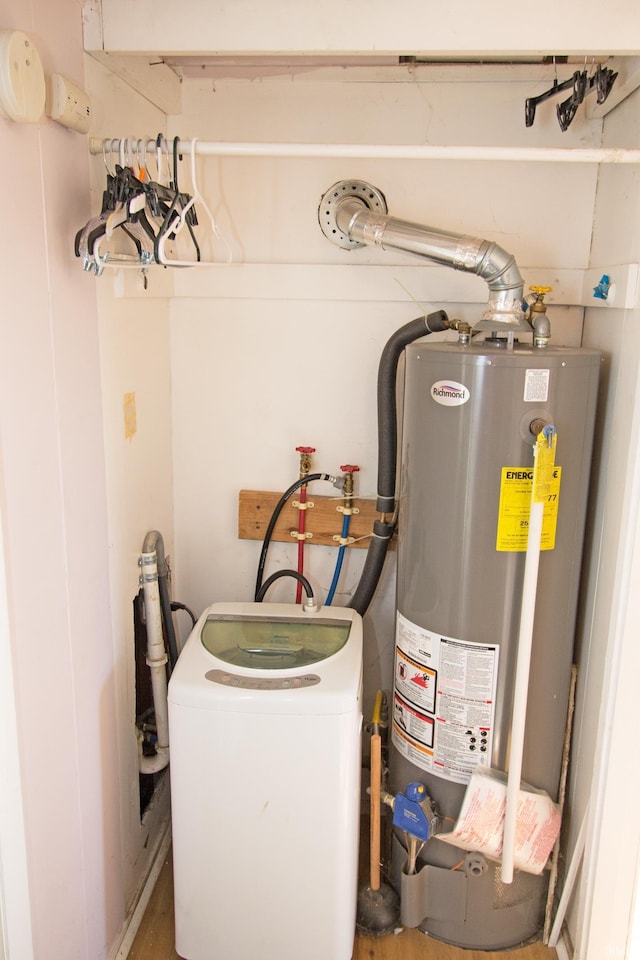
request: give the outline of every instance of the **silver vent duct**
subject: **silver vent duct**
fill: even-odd
[[[363,181],[348,180],[335,183],[322,198],[319,210],[319,221],[325,236],[337,245],[346,249],[367,245],[399,250],[422,257],[431,261],[475,274],[486,280],[489,288],[488,306],[481,322],[473,330],[486,332],[522,330],[532,333],[523,313],[523,280],[513,256],[492,241],[452,233],[388,216],[385,197],[378,189]]]

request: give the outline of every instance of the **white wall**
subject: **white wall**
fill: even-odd
[[[602,308],[586,310],[584,345],[601,350],[605,359],[599,407],[598,439],[588,545],[584,611],[579,638],[581,673],[578,691],[574,756],[570,801],[572,812],[572,841],[585,812],[589,822],[583,879],[571,918],[571,930],[579,960],[612,956],[633,956],[625,951],[637,879],[637,861],[640,838],[637,819],[640,779],[627,754],[633,729],[637,671],[637,528],[640,347],[637,334],[640,311]],[[602,168],[599,177],[591,257],[593,263],[627,264],[640,261],[640,174],[636,167],[625,169]],[[640,143],[639,98],[636,93],[610,114],[605,123],[605,142],[619,146],[636,146]],[[615,282],[615,266],[610,273]]]
[[[135,676],[133,614],[132,603],[138,591],[138,559],[146,532],[158,529],[163,536],[166,556],[173,560],[172,473],[168,305],[165,295],[171,291],[171,278],[158,271],[149,276],[145,291],[141,271],[106,270],[100,278],[79,275],[78,282],[84,282],[97,292],[100,346],[100,368],[105,437],[111,600],[120,781],[118,801],[122,827],[122,867],[125,904],[130,904],[148,868],[159,826],[168,809],[167,784],[143,824],[140,820],[135,726]],[[89,56],[85,61],[86,83],[96,109],[91,134],[107,136],[114,128],[141,131],[154,137],[165,128],[164,114]],[[99,212],[108,167],[113,171],[118,158],[100,156],[91,159],[92,212]],[[118,295],[124,282],[143,295],[138,299],[123,299]],[[125,421],[125,405],[136,421]]]
[[[116,955],[128,911],[150,865],[169,808],[166,782],[143,825],[139,816],[134,694],[132,601],[138,590],[138,556],[147,530],[162,531],[168,555],[173,547],[168,311],[159,277],[150,282],[148,302],[115,301],[114,274],[98,278],[84,273],[72,250],[75,233],[98,211],[106,174],[102,157],[89,163],[87,140],[44,118],[36,125],[20,125],[0,118],[3,142],[1,165],[6,194],[0,254],[3,300],[0,369],[0,507],[3,553],[2,586],[8,600],[0,631],[4,682],[3,731],[11,739],[3,748],[0,848],[4,893],[4,942],[9,960],[99,960]],[[154,134],[165,128],[164,114],[91,60],[85,77],[80,8],[76,0],[60,0],[55,4],[12,2],[1,3],[1,26],[27,31],[40,53],[46,74],[59,71],[91,92],[96,133],[118,121]],[[135,395],[137,428],[126,436],[123,407],[125,394]]]
[[[3,145],[0,162],[5,195],[0,253],[3,304],[0,362],[0,484],[7,609],[2,643],[13,670],[14,727],[19,770],[0,780],[4,811],[11,810],[11,827],[24,826],[24,857],[21,863],[18,835],[2,847],[9,957],[103,958],[122,925],[125,907],[121,879],[119,802],[120,769],[114,736],[116,712],[108,585],[106,500],[97,314],[94,288],[82,274],[73,255],[73,235],[90,214],[86,141],[45,120],[36,125],[20,125],[0,118]],[[83,79],[81,29],[77,4],[4,0],[0,12],[2,27],[27,31],[39,51],[46,72],[60,71],[81,84]]]

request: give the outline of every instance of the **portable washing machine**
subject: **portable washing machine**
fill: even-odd
[[[362,620],[356,610],[330,607],[306,614],[299,605],[256,603],[217,603],[204,611],[182,650],[169,684],[169,708],[176,936],[176,951],[186,960],[297,960],[351,960],[354,939],[357,890],[361,760]]]

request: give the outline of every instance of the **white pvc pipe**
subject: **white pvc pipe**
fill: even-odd
[[[207,156],[293,158],[427,160],[470,160],[527,162],[640,164],[640,149],[610,148],[564,148],[436,145],[422,144],[332,144],[318,143],[194,141],[178,140],[178,152],[188,155],[193,149],[197,155]],[[90,138],[89,148],[92,155],[114,153],[119,156],[126,140]],[[153,155],[156,150],[156,141],[130,138],[129,149]],[[162,140],[162,147],[165,152],[174,148],[171,140]]]
[[[154,551],[150,553],[142,553],[140,557],[141,577],[144,598],[147,639],[147,650],[146,663],[150,667],[157,737],[156,756],[145,757],[142,752],[142,745],[139,740],[139,768],[141,773],[157,773],[169,764],[169,735],[166,668],[167,658],[164,641],[157,564],[157,555]]]
[[[517,655],[512,722],[511,727],[501,873],[502,882],[507,884],[513,881],[517,818],[522,766],[529,677],[542,529],[544,504],[534,500],[533,486],[530,510]]]

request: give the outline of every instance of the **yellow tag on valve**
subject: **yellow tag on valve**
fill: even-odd
[[[554,426],[548,425],[537,436],[534,451],[533,492],[533,501],[539,503],[547,503],[553,491],[554,480],[555,457],[557,441],[557,434]]]

